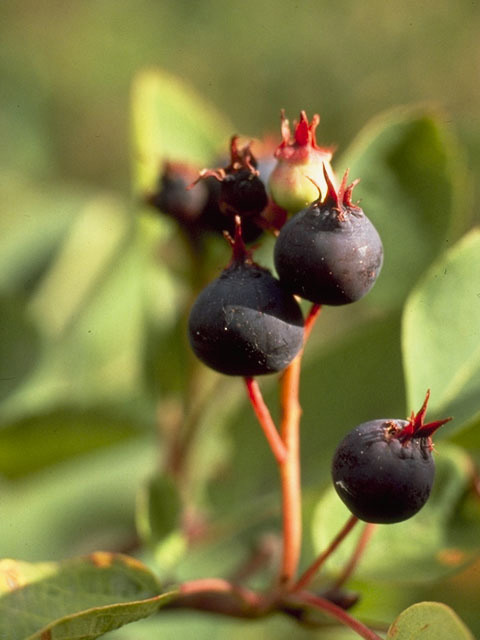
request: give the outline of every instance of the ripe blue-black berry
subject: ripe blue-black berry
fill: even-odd
[[[276,372],[285,368],[299,352],[303,344],[304,326],[302,313],[296,301],[267,270],[253,263],[241,240],[238,224],[233,248],[234,255],[231,263],[218,278],[209,284],[199,295],[190,312],[188,327],[188,333],[191,345],[198,358],[211,368],[226,375],[254,376]]]
[[[417,414],[412,413],[410,420],[380,419],[360,424],[347,435],[338,447],[334,455],[332,467],[332,475],[335,488],[341,499],[355,516],[367,522],[378,523],[393,523],[405,520],[417,513],[425,504],[430,494],[434,480],[435,466],[432,454],[433,447],[431,437],[435,430],[451,418],[424,424],[424,419],[429,396],[428,391],[423,406]]]
[[[340,305],[351,303],[363,297],[372,287],[381,269],[383,261],[383,246],[377,231],[360,207],[353,204],[351,198],[356,181],[346,188],[346,172],[338,193],[325,170],[324,175],[328,188],[324,202],[318,200],[291,218],[282,229],[276,241],[274,257],[276,267],[280,280],[291,292],[317,304]]]

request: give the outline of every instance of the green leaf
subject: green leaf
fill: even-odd
[[[0,528],[0,549],[3,556],[16,557],[31,561],[54,560],[67,556],[84,554],[99,548],[118,549],[125,548],[135,540],[134,513],[135,499],[137,488],[146,475],[152,472],[157,453],[152,435],[136,438],[65,461],[13,481],[2,480],[0,486],[2,522],[9,524]]]
[[[380,116],[367,125],[341,159],[340,167],[350,167],[350,178],[360,178],[361,182],[354,192],[368,216],[376,226],[384,242],[385,258],[383,270],[368,300],[382,306],[399,306],[414,283],[436,255],[460,236],[470,218],[469,192],[465,183],[466,170],[457,142],[442,124],[439,115],[422,108],[400,108]]]
[[[0,402],[11,394],[25,379],[34,367],[39,355],[40,343],[38,331],[25,309],[25,303],[20,296],[8,296],[0,295]]]
[[[0,598],[0,637],[5,640],[69,640],[73,638],[94,639],[106,632],[150,615],[156,611],[172,597],[173,593],[161,594],[161,588],[153,574],[138,561],[127,556],[105,552],[95,552],[88,557],[30,567],[27,563],[8,560],[0,561],[0,588],[4,590]]]
[[[56,187],[46,191],[43,184],[41,188],[14,175],[8,174],[0,174],[0,291],[18,295],[18,291],[32,287],[39,277],[85,204],[86,194],[78,190]]]
[[[104,407],[92,406],[84,410],[64,407],[45,413],[39,413],[22,418],[0,429],[0,473],[9,478],[16,478],[77,455],[121,441],[138,436],[139,430],[139,421],[128,415],[129,406],[123,411],[106,411]]]
[[[181,528],[182,501],[177,486],[170,477],[166,476],[155,475],[142,485],[137,495],[136,512],[137,529],[144,543],[153,549],[155,560],[158,566],[165,572],[170,572],[187,551],[187,542],[186,537]]]
[[[471,483],[471,459],[459,448],[442,443],[436,458],[436,476],[433,490],[429,500],[422,510],[411,519],[397,524],[377,526],[355,573],[359,580],[379,580],[394,583],[429,582],[449,574],[465,566],[479,556],[478,528],[480,524],[480,512],[477,506],[474,516],[463,511],[464,496]],[[331,486],[318,503],[313,520],[313,539],[317,554],[323,551],[345,523],[351,514]],[[337,575],[349,560],[364,526],[357,526],[326,564],[327,570]]]
[[[142,487],[137,498],[137,527],[144,540],[153,543],[162,539],[179,525],[179,517],[181,510],[181,500],[177,487],[171,478],[167,476],[156,476],[150,478]]]
[[[148,233],[133,226],[130,215],[120,203],[110,198],[103,197],[92,200],[77,215],[50,265],[36,287],[23,313],[39,332],[42,347],[35,364],[1,406],[0,414],[3,425],[10,426],[23,420],[73,407],[84,411],[86,406],[109,406],[124,410],[126,403],[141,405],[145,400],[143,384],[147,317],[151,298],[155,297],[158,310],[155,319],[157,332],[163,335],[175,319],[177,298],[170,273],[164,265],[157,265],[155,272],[157,277],[154,283],[147,277],[158,258],[151,249],[151,239]]]
[[[405,308],[403,320],[403,350],[408,402],[411,409],[419,408],[427,388],[431,389],[430,409],[432,416],[453,416],[455,421],[444,430],[450,433],[480,420],[480,291],[478,280],[480,269],[480,229],[474,229],[446,253],[430,268],[409,297]]]
[[[108,637],[109,640],[152,640],[163,639],[174,640],[178,638],[184,640],[288,640],[294,639],[299,640],[359,640],[358,634],[343,626],[337,625],[333,626],[330,619],[326,625],[316,630],[300,625],[295,621],[285,616],[277,615],[255,620],[237,620],[224,616],[206,615],[202,612],[189,612],[187,616],[179,612],[163,610],[160,615],[148,618],[128,627],[123,628],[111,633]]]
[[[413,605],[401,613],[388,629],[387,640],[474,640],[473,635],[453,610],[445,604],[434,602],[422,602]]]
[[[233,133],[231,125],[212,106],[205,103],[187,86],[175,77],[157,69],[147,69],[137,74],[132,88],[132,133],[134,184],[135,192],[141,194],[152,190],[155,186],[162,163],[165,159],[188,162],[201,165],[210,163],[223,146],[226,150],[229,137]]]

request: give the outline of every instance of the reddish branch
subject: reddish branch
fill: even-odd
[[[357,567],[359,562],[365,551],[373,533],[376,529],[377,525],[373,523],[366,523],[359,538],[356,546],[349,561],[344,568],[342,572],[335,582],[333,588],[338,589],[349,579]]]
[[[261,427],[273,453],[278,464],[282,464],[287,456],[287,450],[280,436],[272,418],[269,410],[263,399],[259,386],[255,379],[250,377],[245,377],[245,382],[249,398],[258,420]]]
[[[300,557],[302,532],[300,455],[300,429],[301,407],[299,401],[299,391],[301,364],[304,348],[299,353],[283,374],[281,381],[281,399],[282,411],[281,436],[288,453],[287,457],[280,466],[280,471],[282,495],[283,529],[283,547],[282,564],[280,580],[282,585],[288,585],[295,577]],[[305,322],[305,332],[304,345],[310,334],[315,321],[321,310],[321,306],[314,304]]]
[[[309,585],[320,568],[350,532],[359,521],[357,517],[352,515],[325,551],[321,553],[313,563],[307,569],[298,580],[292,589],[292,591],[300,591]]]
[[[295,600],[299,604],[307,604],[329,615],[354,631],[360,636],[366,640],[382,640],[382,638],[369,628],[346,612],[344,609],[326,599],[307,592],[300,592]]]

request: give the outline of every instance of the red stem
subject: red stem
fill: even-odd
[[[300,592],[298,595],[298,602],[310,605],[324,612],[333,617],[346,626],[350,628],[360,636],[366,640],[382,640],[382,638],[369,628],[346,612],[345,610],[326,599],[307,592]]]
[[[366,523],[358,540],[357,544],[349,561],[344,568],[342,572],[335,582],[333,588],[339,589],[350,577],[356,569],[361,558],[364,553],[373,533],[377,527],[377,525],[373,523]]]
[[[311,308],[307,317],[305,321],[304,330],[304,345],[307,340],[312,330],[316,320],[318,316],[321,311],[321,305],[313,303]]]
[[[312,564],[307,569],[292,588],[292,591],[299,591],[308,586],[315,576],[316,573],[328,558],[336,549],[345,538],[359,521],[356,516],[352,515],[348,520],[334,539],[324,552],[322,552]]]
[[[282,439],[288,452],[286,459],[280,466],[282,497],[283,529],[283,550],[281,575],[280,580],[283,585],[288,585],[295,576],[300,556],[302,532],[301,511],[300,456],[299,428],[301,409],[298,399],[301,358],[301,352],[285,371],[282,377],[282,420],[281,429]]]
[[[248,605],[253,608],[257,607],[260,601],[260,597],[254,592],[242,586],[234,584],[222,578],[206,578],[189,581],[184,583],[180,586],[179,590],[182,595],[196,595],[202,593],[229,593],[237,596]]]
[[[280,471],[282,495],[283,530],[283,550],[280,583],[287,587],[295,577],[300,557],[302,534],[301,507],[300,445],[300,429],[301,407],[299,401],[299,389],[301,364],[305,343],[309,336],[322,306],[314,304],[305,322],[304,344],[302,349],[283,374],[281,382],[281,395],[282,413],[281,436],[288,454],[284,461],[280,465]]]
[[[278,464],[281,465],[287,456],[287,450],[274,423],[269,410],[263,399],[259,386],[255,379],[251,377],[245,377],[245,382],[249,398],[258,420],[273,453]]]

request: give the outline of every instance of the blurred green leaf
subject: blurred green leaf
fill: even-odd
[[[27,314],[24,301],[18,296],[6,296],[0,295],[0,402],[17,388],[34,367],[39,355],[39,334],[34,324]]]
[[[121,201],[105,196],[90,200],[77,216],[35,294],[31,303],[32,312],[48,336],[62,335],[75,320],[111,266],[112,262],[126,241],[132,234],[132,218],[123,207]]]
[[[434,602],[422,602],[413,605],[401,613],[389,628],[387,639],[396,640],[475,640],[472,634],[453,610],[445,604]]]
[[[139,484],[153,470],[156,454],[154,439],[150,436],[143,436],[71,459],[14,481],[0,480],[0,518],[3,524],[0,530],[0,549],[3,556],[20,558],[31,561],[54,560],[67,556],[87,553],[99,548],[118,549],[128,548],[136,539],[134,521],[135,499]]]
[[[173,612],[164,610],[157,616],[151,617],[113,632],[108,636],[109,640],[149,640],[160,638],[167,640],[175,640],[179,638],[183,640],[237,640],[298,640],[358,640],[358,634],[341,625],[325,626],[317,630],[303,627],[293,620],[281,615],[271,616],[265,619],[255,620],[237,620],[222,616],[212,616],[194,612],[184,615],[180,612]]]
[[[161,594],[160,585],[148,569],[136,560],[127,556],[105,552],[96,552],[85,558],[70,560],[46,567],[43,563],[35,576],[35,567],[31,568],[24,564],[9,560],[0,562],[0,577],[9,589],[5,590],[0,598],[0,637],[5,640],[42,640],[47,637],[56,640],[70,640],[74,638],[92,640],[109,631],[152,614],[170,599],[173,593]]]
[[[458,238],[471,218],[470,191],[466,184],[466,169],[458,144],[450,131],[443,126],[439,115],[424,108],[400,108],[378,116],[364,128],[338,163],[342,170],[349,166],[351,178],[361,178],[361,183],[353,194],[361,200],[361,205],[378,230],[384,244],[385,260],[382,272],[368,300],[384,307],[400,306],[412,286],[438,253]]]
[[[111,405],[121,408],[128,402],[145,406],[143,384],[146,332],[146,320],[151,296],[157,296],[164,313],[156,316],[157,331],[164,331],[175,319],[177,296],[172,294],[173,284],[168,270],[161,263],[157,268],[158,277],[153,287],[146,288],[144,277],[158,257],[145,249],[150,246],[149,235],[135,230],[129,215],[118,201],[107,198],[99,198],[90,202],[76,217],[48,270],[44,273],[32,296],[25,312],[39,332],[42,348],[34,368],[5,400],[0,411],[3,425],[12,425],[19,420],[72,407],[84,411],[86,407]]]
[[[153,550],[156,563],[165,574],[170,573],[187,551],[188,542],[181,526],[181,522],[183,506],[178,488],[170,477],[163,475],[154,475],[141,486],[137,495],[136,510],[136,520],[137,530],[144,544]]]
[[[31,289],[43,272],[87,200],[87,194],[81,190],[55,185],[46,190],[14,174],[0,174],[0,291],[16,294],[23,290]]]
[[[111,445],[119,441],[134,437],[139,435],[139,421],[137,416],[132,415],[131,407],[125,407],[125,411],[108,411],[103,407],[92,406],[84,409],[62,407],[46,413],[36,413],[15,421],[0,429],[0,473],[7,477],[12,478],[35,472],[44,467],[94,449]]]
[[[154,189],[164,159],[202,164],[212,162],[221,147],[227,148],[228,140],[234,131],[226,118],[216,112],[212,105],[207,104],[188,87],[175,77],[157,69],[147,69],[138,73],[134,81],[132,93],[132,131],[134,192],[141,195]]]
[[[372,539],[357,568],[356,575],[360,580],[380,580],[392,583],[409,583],[435,580],[463,567],[479,555],[478,530],[480,523],[480,509],[477,504],[474,515],[462,512],[463,499],[471,483],[471,463],[469,458],[461,449],[442,443],[436,462],[436,475],[434,487],[429,500],[420,512],[407,521],[391,525],[379,525],[374,532]],[[345,523],[351,514],[338,497],[334,489],[330,487],[318,503],[312,524],[313,538],[317,553],[323,551]],[[335,574],[339,573],[348,561],[361,534],[362,527],[357,527],[348,537],[326,564],[327,569]]]
[[[411,408],[419,408],[428,387],[432,392],[430,407],[432,415],[453,416],[452,426],[445,429],[448,433],[461,429],[473,422],[478,424],[480,417],[480,290],[477,276],[480,272],[480,229],[474,229],[447,252],[430,268],[409,297],[405,309],[403,321],[403,348],[408,402]]]
[[[181,511],[181,501],[178,489],[172,479],[167,476],[154,475],[141,488],[137,497],[137,527],[144,541],[151,544],[160,541],[179,525],[179,519]]]

